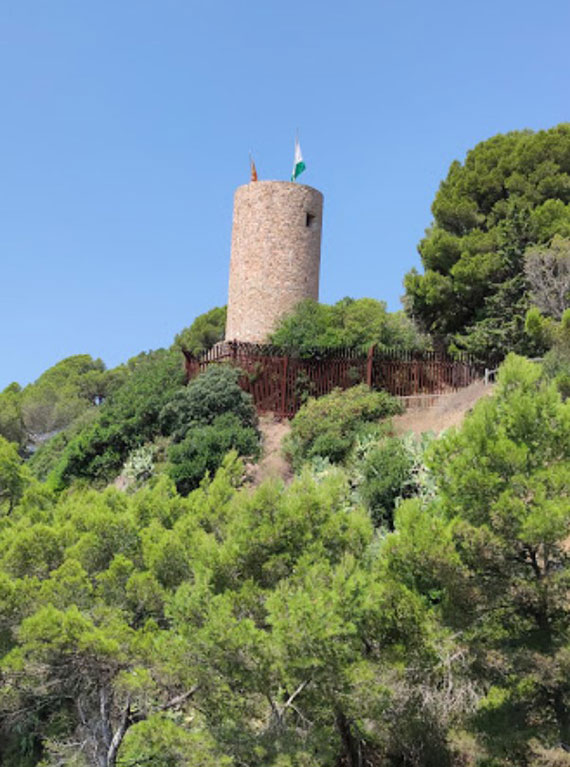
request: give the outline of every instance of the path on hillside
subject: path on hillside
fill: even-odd
[[[452,426],[459,426],[467,414],[481,397],[491,395],[493,386],[485,386],[483,381],[477,381],[469,386],[447,395],[441,395],[433,406],[420,408],[410,408],[403,414],[393,418],[394,431],[398,436],[410,432],[419,435],[425,432],[431,432],[438,434]]]
[[[284,438],[290,431],[290,423],[287,419],[277,420],[271,413],[260,417],[259,426],[262,436],[262,458],[257,464],[248,466],[248,475],[253,486],[257,486],[267,478],[279,478],[286,482],[291,480],[293,473],[289,464],[282,454],[282,442]]]

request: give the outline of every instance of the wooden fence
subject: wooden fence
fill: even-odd
[[[238,367],[244,372],[239,384],[251,394],[259,412],[273,412],[280,417],[292,417],[309,397],[319,397],[338,387],[344,389],[359,383],[365,383],[376,389],[383,389],[396,396],[403,397],[425,394],[445,394],[468,385],[481,376],[480,369],[469,356],[453,359],[439,352],[403,352],[399,350],[381,351],[371,347],[367,354],[353,348],[315,349],[301,356],[294,356],[277,347],[232,341],[221,343],[197,359],[188,352],[184,352],[187,377],[191,379],[211,364],[225,362]]]

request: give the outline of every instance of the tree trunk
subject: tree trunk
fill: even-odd
[[[361,742],[359,738],[353,735],[349,721],[341,710],[337,710],[336,718],[336,722],[343,744],[344,753],[348,761],[349,767],[362,767],[362,755]]]
[[[559,730],[560,738],[562,744],[567,750],[570,746],[570,713],[564,701],[564,696],[562,690],[556,690],[554,694],[553,704]]]

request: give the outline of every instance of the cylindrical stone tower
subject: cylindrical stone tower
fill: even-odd
[[[265,342],[281,316],[292,311],[301,300],[309,298],[318,300],[323,194],[314,188],[296,183],[277,181],[258,181],[241,186],[236,190],[234,206],[226,339],[257,343]]]

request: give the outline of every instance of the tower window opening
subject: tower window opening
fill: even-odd
[[[306,216],[306,227],[309,228],[314,228],[314,226],[316,221],[316,217],[315,215],[311,213],[307,213]]]

